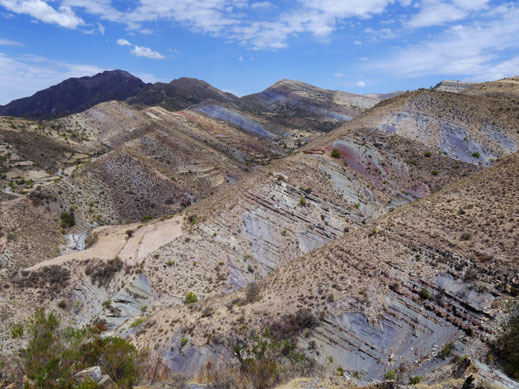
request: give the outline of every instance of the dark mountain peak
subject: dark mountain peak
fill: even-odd
[[[138,78],[125,71],[117,69],[104,71],[95,75],[76,78],[70,78],[56,85],[38,92],[32,96],[15,100],[4,106],[0,106],[0,115],[6,115],[33,118],[51,118],[63,116],[85,110],[99,103],[112,100],[124,100],[136,94],[147,85]]]
[[[213,87],[208,83],[202,80],[196,78],[184,77],[180,77],[180,78],[172,80],[169,84],[172,86],[181,87],[197,87],[210,88],[217,89]]]
[[[159,105],[169,110],[181,110],[200,103],[205,100],[212,99],[221,102],[232,102],[239,99],[231,93],[224,92],[214,87],[207,82],[194,78],[182,77],[173,80],[169,83],[155,83],[140,91],[136,96],[129,98],[127,102],[138,106],[148,106]]]
[[[220,99],[224,96],[224,100],[228,100],[237,99],[237,97],[230,93],[222,91],[214,87],[208,83],[202,80],[194,78],[184,77],[180,77],[182,78],[175,79],[170,82],[169,85],[175,88],[179,91],[186,93],[191,93],[202,96],[207,96],[204,98],[211,98]]]

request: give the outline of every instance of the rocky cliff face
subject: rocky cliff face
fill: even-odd
[[[145,88],[146,84],[136,77],[127,72],[119,70],[103,72],[91,77],[71,78],[47,89],[38,92],[32,96],[12,101],[8,104],[0,107],[0,115],[32,118],[37,119],[58,117],[83,111],[99,103],[112,100],[124,100]]]

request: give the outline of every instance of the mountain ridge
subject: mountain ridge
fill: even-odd
[[[0,116],[14,116],[41,119],[54,118],[82,111],[102,102],[112,100],[124,100],[146,86],[144,82],[124,70],[108,70],[95,75],[77,78],[70,78],[58,84],[37,92],[32,96],[14,100],[4,106],[0,106]]]

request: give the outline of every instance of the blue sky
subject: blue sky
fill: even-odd
[[[241,95],[257,92],[284,78],[296,79],[326,88],[342,90],[361,94],[428,87],[443,79],[476,81],[497,79],[519,74],[519,1],[460,0],[205,0],[0,0],[0,104],[28,95],[71,77],[94,74],[105,69],[124,69],[148,82],[168,81],[183,76],[200,78],[221,89]]]

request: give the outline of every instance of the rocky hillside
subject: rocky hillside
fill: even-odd
[[[289,80],[281,80],[261,93],[245,96],[240,99],[239,106],[246,111],[257,114],[267,114],[278,123],[288,127],[304,128],[310,126],[318,127],[321,132],[327,132],[336,127],[340,122],[349,120],[361,112],[375,105],[379,99],[337,91],[327,90],[297,81]]]
[[[286,154],[286,150],[266,140],[252,136],[222,121],[217,121],[195,111],[171,112],[159,107],[139,111],[119,102],[111,102],[98,105],[84,112],[41,126],[30,122],[6,119],[0,133],[3,143],[1,183],[5,201],[0,202],[2,230],[9,238],[2,243],[3,268],[21,258],[26,264],[73,249],[84,248],[87,231],[101,225],[131,222],[172,214],[248,175],[253,167],[267,163]],[[74,225],[62,230],[61,219],[63,213],[74,213]],[[53,235],[50,240],[43,231]]]
[[[153,348],[153,358],[159,357],[174,371],[193,376],[207,367],[207,362],[229,365],[237,346],[253,345],[258,334],[290,345],[318,370],[332,376],[340,372],[351,384],[383,379],[391,371],[406,379],[420,375],[426,383],[463,379],[470,366],[485,380],[502,387],[516,387],[487,357],[508,300],[519,288],[517,269],[517,191],[519,187],[519,157],[517,151],[519,121],[506,99],[426,90],[407,93],[381,102],[328,133],[297,150],[296,140],[306,130],[288,126],[291,113],[307,107],[309,91],[299,84],[294,92],[282,82],[270,104],[266,96],[249,98],[256,103],[233,111],[233,104],[210,100],[176,113],[157,107],[136,110],[122,103],[108,103],[58,122],[81,134],[73,146],[92,154],[91,162],[71,170],[67,176],[24,197],[0,203],[3,231],[0,242],[2,251],[0,336],[8,356],[16,350],[16,341],[9,338],[9,329],[32,313],[17,307],[45,305],[64,314],[67,322],[75,324],[94,323],[109,332],[129,337],[139,348]],[[121,225],[96,227],[89,235],[86,249],[48,259],[60,236],[74,239],[89,228],[147,214],[164,217]],[[334,109],[354,110],[346,95]],[[76,214],[79,226],[71,226],[61,212]],[[195,204],[182,203],[194,189],[200,195]],[[282,119],[278,95],[289,96]],[[468,356],[469,363],[459,374],[456,365]],[[225,108],[233,114],[221,118],[213,114]],[[44,236],[36,231],[46,224],[52,226]],[[455,365],[447,363],[452,355],[460,356]],[[166,205],[166,195],[179,195]],[[332,91],[320,101],[331,101]]]
[[[517,112],[519,103],[519,77],[512,77],[491,82],[481,83],[471,87],[464,92],[465,94],[484,97],[491,99],[497,99],[506,101],[508,105],[502,109],[508,112]]]
[[[8,240],[2,244],[4,268],[23,260],[26,265],[61,253],[84,248],[88,233],[91,229],[101,225],[131,222],[172,214],[246,176],[257,167],[295,151],[321,133],[320,124],[328,120],[315,115],[301,128],[284,126],[266,112],[254,114],[239,108],[233,102],[234,96],[219,91],[200,81],[191,79],[180,79],[172,82],[171,86],[187,105],[206,97],[213,97],[187,109],[174,112],[158,106],[137,108],[117,101],[98,104],[86,111],[53,121],[35,123],[7,117],[2,120],[2,175],[0,179],[2,219],[6,230],[18,231],[27,230],[24,234],[10,234]],[[74,213],[74,225],[65,229],[61,227],[61,215]],[[28,205],[45,205],[46,214],[21,212]],[[39,233],[43,224],[47,226],[48,235]],[[343,123],[343,119],[333,119],[333,126]],[[306,99],[314,104],[322,104],[321,99],[314,100]],[[42,244],[28,244],[31,240]],[[301,105],[300,110],[311,108]],[[35,229],[27,229],[27,223]]]
[[[6,105],[0,107],[0,116],[12,116],[36,119],[45,119],[59,117],[83,111],[99,103],[112,100],[124,100],[145,88],[146,84],[129,73],[121,70],[104,71],[92,77],[71,78],[47,89],[38,92],[32,96],[15,100]]]
[[[425,90],[421,90],[404,94],[392,99],[382,101],[373,109],[359,116],[355,121],[355,125],[365,127],[377,132],[395,134],[410,140],[414,140],[436,149],[448,157],[471,164],[488,165],[502,156],[515,152],[519,143],[519,117],[510,109],[507,101],[467,95]],[[319,144],[324,144],[337,136],[326,136],[319,139]]]
[[[466,91],[472,87],[478,84],[471,82],[466,82],[458,81],[444,80],[437,84],[434,88],[434,90],[453,93],[461,93]]]

